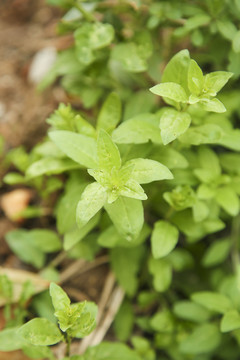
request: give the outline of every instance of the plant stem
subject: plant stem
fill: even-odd
[[[72,5],[80,11],[84,18],[88,21],[96,21],[96,20],[93,15],[86,11],[83,6],[79,3],[75,1],[72,1]]]
[[[235,217],[234,217],[232,221],[231,237],[232,245],[232,249],[231,254],[234,271],[237,273],[238,271],[240,261],[239,260],[239,247],[238,243],[240,234],[240,217],[239,215]]]
[[[65,338],[66,340],[66,346],[67,344],[66,349],[66,355],[65,353],[66,357],[69,357],[70,355],[71,337],[70,336],[66,334]]]

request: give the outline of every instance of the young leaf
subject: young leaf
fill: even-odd
[[[155,114],[146,113],[144,114],[140,114],[126,121],[119,125],[117,129],[114,130],[112,136],[114,142],[124,144],[139,144],[146,143],[150,140],[157,143],[162,143],[158,124],[158,120]]]
[[[216,200],[219,205],[230,215],[232,216],[236,216],[239,212],[239,199],[236,193],[232,188],[228,186],[223,186],[225,187],[221,187],[216,190]]]
[[[226,109],[222,102],[220,101],[216,98],[213,99],[199,102],[201,103],[200,104],[201,108],[207,111],[213,112],[220,113],[226,112]]]
[[[236,310],[232,310],[225,313],[221,321],[220,328],[223,333],[235,330],[240,328],[240,315],[238,311]]]
[[[229,254],[231,246],[231,240],[227,238],[228,239],[223,239],[215,241],[212,243],[205,253],[203,259],[202,258],[202,263],[204,267],[209,267],[214,266],[220,264],[224,261],[225,261]]]
[[[99,168],[110,172],[114,166],[118,170],[121,166],[121,160],[119,151],[117,147],[112,140],[110,136],[105,130],[101,129],[100,130],[97,142],[97,144],[98,162]]]
[[[186,132],[189,127],[191,122],[191,118],[189,114],[185,112],[179,112],[173,109],[169,109],[165,110],[160,119],[160,123],[161,137],[164,145],[166,145],[181,135]]]
[[[98,211],[103,207],[107,200],[107,194],[106,190],[103,186],[96,182],[94,182],[86,187],[81,197],[81,199],[78,203],[76,213],[77,225],[78,223],[79,228],[83,227]]]
[[[122,196],[124,196],[130,198],[142,200],[146,200],[147,199],[147,195],[145,193],[143,189],[139,184],[138,182],[133,179],[129,179],[125,184],[121,190],[119,191],[119,195]]]
[[[137,44],[133,42],[128,42],[130,43],[122,43],[115,45],[113,49],[112,50],[111,55],[112,59],[118,62],[120,62],[127,71],[135,73],[142,72],[146,70],[147,70],[147,63],[145,58],[139,50]]]
[[[53,131],[49,132],[49,136],[52,140],[65,154],[78,163],[88,168],[97,168],[97,145],[95,140],[89,137],[84,135],[78,134],[68,131]]]
[[[142,202],[139,200],[123,197],[119,197],[114,203],[105,205],[105,208],[110,218],[120,234],[129,241],[135,239],[139,235],[143,225],[144,220]]]
[[[49,288],[51,299],[52,297],[52,301],[55,311],[55,312],[63,310],[64,311],[67,313],[68,309],[70,306],[70,299],[61,287],[54,283],[51,283],[50,286],[50,290]]]
[[[46,174],[46,175],[57,174],[70,170],[80,168],[82,167],[79,164],[74,161],[70,159],[61,159],[50,157],[46,157],[44,158],[33,163],[33,164],[29,166],[26,172],[27,178],[32,178]]]
[[[189,51],[185,49],[179,52],[174,56],[172,58],[168,63],[164,70],[162,77],[162,82],[164,83],[168,82],[172,82],[176,83],[180,85],[184,88],[185,92],[188,93],[188,69],[190,61]]]
[[[212,72],[206,75],[204,81],[204,88],[207,93],[212,96],[216,96],[216,95],[225,85],[228,81],[233,75],[234,74],[230,72],[220,71],[215,71],[217,72]]]
[[[107,98],[104,103],[98,116],[97,123],[97,129],[103,129],[107,132],[111,134],[111,132],[115,129],[121,118],[121,102],[119,97],[117,93],[111,93]]]
[[[199,95],[202,91],[204,83],[204,79],[203,74],[201,69],[195,61],[191,59],[188,71],[188,87],[191,93],[194,94]]]
[[[232,306],[233,306],[230,299],[224,295],[219,293],[203,291],[204,292],[198,292],[194,293],[191,295],[191,299],[195,302],[201,305],[207,309],[213,311],[224,314],[226,312],[230,310],[231,310]]]
[[[126,167],[130,165],[133,166],[133,170],[131,174],[131,178],[138,182],[138,183],[143,184],[149,183],[155,181],[168,179],[172,179],[174,177],[173,176],[169,169],[164,165],[156,161],[148,159],[144,159],[138,158],[139,159],[134,159],[127,162],[124,166]]]
[[[57,343],[64,339],[60,331],[57,326],[50,321],[46,319],[42,318],[36,318],[32,320],[31,320],[19,328],[18,333],[20,337],[34,345],[39,345],[43,346],[48,345],[52,345]]]
[[[18,327],[14,328],[7,328],[3,330],[0,331],[0,351],[12,351],[16,350],[21,349],[24,344],[26,344],[25,340],[21,338],[18,334]]]
[[[180,343],[180,351],[185,354],[201,354],[208,353],[214,350],[219,344],[221,339],[218,327],[216,325],[212,324],[205,324],[197,326],[192,333]]]
[[[154,258],[157,259],[161,258],[169,254],[175,247],[178,241],[178,229],[173,225],[166,221],[161,220],[155,223],[151,238],[151,242],[152,252]]]
[[[150,88],[150,91],[154,94],[158,95],[164,98],[167,98],[173,100],[177,102],[181,102],[185,103],[188,101],[188,97],[183,87],[180,85],[174,82],[166,82],[153,86],[155,87]]]

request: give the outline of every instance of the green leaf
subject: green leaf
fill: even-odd
[[[98,22],[92,23],[85,23],[74,32],[74,35],[76,47],[76,54],[78,59],[82,64],[87,65],[93,62],[95,58],[94,50],[100,49],[105,47],[109,45],[112,41],[114,37],[114,28],[109,24],[105,24]]]
[[[112,135],[113,141],[117,143],[128,144],[139,144],[148,142],[150,140],[157,143],[162,143],[158,124],[158,120],[155,115],[148,113],[144,113],[146,114],[141,114],[137,115],[131,119],[128,120],[119,125],[117,129],[114,130]]]
[[[41,268],[44,264],[45,260],[45,254],[38,248],[34,245],[32,245],[29,241],[29,236],[27,231],[22,229],[20,230],[15,230],[11,231],[6,234],[6,239],[8,244],[15,254],[23,261],[27,263],[31,264],[37,268]]]
[[[142,201],[138,200],[124,197],[119,197],[114,203],[110,204],[105,204],[105,208],[110,218],[120,234],[129,241],[137,238],[142,228],[144,221]]]
[[[126,70],[130,72],[136,73],[141,72],[147,70],[147,64],[146,59],[143,55],[137,44],[133,42],[128,42],[130,43],[123,43],[115,45],[113,49],[112,48],[111,56],[113,60],[116,60],[121,63]]]
[[[162,220],[155,223],[151,238],[151,242],[152,252],[154,258],[157,259],[161,258],[169,254],[175,247],[178,241],[178,235],[179,237],[178,229],[173,225],[166,221]]]
[[[219,344],[221,339],[218,327],[216,325],[210,324],[204,324],[197,327],[196,327],[192,333],[185,339],[180,343],[180,352],[184,353],[185,354],[201,354],[208,353],[214,350]]]
[[[29,358],[34,359],[42,359],[42,358],[46,359],[55,360],[54,356],[50,348],[46,346],[40,346],[25,344],[22,348],[22,350]]]
[[[98,138],[97,143],[97,147],[98,159],[99,169],[102,169],[110,172],[114,166],[118,170],[121,166],[121,159],[119,151],[117,147],[112,140],[110,136],[105,130],[101,129],[100,129]]]
[[[82,338],[89,335],[94,329],[96,326],[97,309],[97,305],[95,303],[91,302],[85,302],[83,303],[77,303],[72,305],[71,307],[74,314],[74,315],[70,320],[71,326],[68,331],[68,332],[71,337]]]
[[[187,160],[181,153],[170,147],[171,148],[164,146],[157,146],[155,147],[154,147],[150,155],[151,159],[155,160],[163,164],[169,168],[170,170],[173,169],[184,169],[188,167],[188,162]]]
[[[46,253],[49,253],[57,251],[61,249],[62,245],[60,240],[57,234],[53,231],[45,229],[33,229],[35,230],[30,230],[28,233],[29,243]]]
[[[165,110],[160,119],[160,123],[161,137],[164,145],[166,145],[181,135],[186,132],[189,127],[191,122],[191,118],[189,114],[185,112],[179,112],[173,109],[169,109]]]
[[[103,129],[107,132],[111,134],[113,130],[114,130],[121,119],[121,101],[117,93],[111,93],[107,98],[104,103],[102,107],[98,116],[97,123],[97,129]]]
[[[90,168],[97,168],[97,145],[95,140],[87,136],[67,131],[53,131],[49,132],[49,136],[56,145],[68,156],[73,160],[85,167]]]
[[[55,344],[63,340],[63,337],[60,331],[57,326],[50,321],[46,319],[42,318],[36,318],[32,320],[31,320],[19,328],[18,333],[22,338],[28,342],[29,342],[34,345],[40,345],[42,346]]]
[[[202,91],[204,83],[204,79],[203,74],[201,69],[195,61],[191,59],[188,71],[188,87],[191,93],[194,94],[199,95]]]
[[[131,178],[137,181],[138,183],[143,184],[149,183],[155,181],[168,179],[172,179],[174,177],[173,176],[169,169],[164,165],[156,161],[148,159],[143,159],[139,158],[137,159],[133,159],[127,162],[124,166],[129,166],[129,165],[133,166],[133,170],[131,174]]]
[[[203,292],[198,292],[194,293],[191,295],[191,299],[198,304],[202,305],[204,307],[209,310],[224,314],[226,312],[230,310],[231,310],[232,306],[233,306],[230,299],[224,295],[219,293],[207,291],[201,291]]]
[[[172,269],[170,264],[167,260],[163,259],[158,259],[150,258],[149,263],[149,271],[153,276],[153,283],[155,290],[159,292],[162,292],[166,291],[169,287],[171,283],[172,279]]]
[[[239,212],[239,199],[236,193],[231,187],[225,186],[226,187],[221,187],[216,190],[216,194],[215,199],[216,197],[216,201],[229,215],[233,216],[236,216]]]
[[[202,201],[198,200],[196,200],[196,201],[192,208],[193,210],[193,215],[194,221],[199,222],[203,221],[204,220],[208,217],[209,213],[209,209],[207,205]]]
[[[218,265],[225,261],[229,254],[231,247],[231,243],[230,239],[226,238],[228,239],[215,240],[206,251],[202,260],[202,263],[204,267],[209,267]]]
[[[123,342],[128,340],[132,332],[134,324],[134,316],[133,307],[131,303],[129,301],[125,300],[122,304],[114,320],[113,327],[114,327],[114,331],[118,340]]]
[[[190,62],[190,60],[189,51],[185,49],[179,52],[174,56],[172,58],[168,63],[164,70],[162,77],[162,82],[164,83],[169,82],[173,82],[178,84],[182,86],[186,93],[188,93],[188,69]]]
[[[26,343],[24,339],[21,338],[18,334],[18,327],[14,327],[14,328],[5,329],[0,331],[0,351],[7,351],[5,352],[17,350],[22,348],[22,346]]]
[[[110,342],[112,343],[104,342],[99,345],[92,347],[88,348],[88,349],[84,355],[80,356],[79,360],[133,360],[142,360],[142,359],[136,352],[131,349],[129,349],[125,344]]]
[[[174,325],[173,317],[170,311],[166,309],[163,309],[162,311],[155,313],[151,319],[150,320],[150,325],[152,329],[158,332],[169,333],[173,332],[175,324]]]
[[[238,311],[236,310],[232,310],[225,313],[221,321],[220,328],[223,333],[235,330],[240,328],[240,315]]]
[[[203,125],[197,126],[189,128],[186,133],[185,133],[179,137],[180,142],[189,145],[212,144],[217,143],[221,141],[223,134],[222,130],[219,126],[212,124],[205,124]]]
[[[51,157],[47,157],[42,159],[35,162],[27,169],[26,174],[28,178],[32,178],[46,174],[47,175],[57,174],[74,169],[80,168],[80,165],[70,159],[59,159]]]
[[[55,312],[60,311],[65,311],[67,315],[67,312],[70,306],[70,299],[61,287],[54,283],[51,283],[50,286],[50,290],[49,288],[51,299],[52,297],[52,301],[55,311]]]
[[[228,81],[233,75],[234,74],[230,72],[220,71],[215,71],[217,72],[212,72],[206,75],[205,74],[204,84],[204,88],[207,93],[212,96],[216,96],[219,91],[223,88]]]
[[[231,20],[227,19],[225,21],[225,19],[223,20],[217,20],[216,23],[218,30],[225,39],[232,41],[237,31],[237,29],[233,22]]]
[[[107,194],[106,190],[103,186],[96,182],[94,182],[86,187],[77,206],[76,215],[79,228],[83,227],[99,210],[103,207],[107,200]]]
[[[141,267],[141,262],[143,258],[144,254],[144,249],[139,246],[131,249],[129,248],[126,252],[126,249],[124,248],[117,247],[111,250],[110,255],[110,259],[112,268],[114,272],[119,283],[129,296],[134,296],[137,290],[138,285],[139,281],[138,273]]]
[[[98,224],[100,218],[99,213],[98,213],[88,221],[88,223],[79,229],[80,228],[76,227],[73,229],[69,231],[64,234],[64,241],[63,246],[65,251],[66,251],[70,250],[73,246],[80,242],[83,238],[85,238],[88,233]]]
[[[142,200],[146,200],[147,199],[147,195],[145,193],[143,189],[139,184],[138,182],[133,179],[129,179],[125,184],[121,190],[120,188],[119,195],[120,196],[122,196],[130,198]]]
[[[203,146],[199,148],[198,152],[198,156],[200,164],[203,169],[206,169],[211,172],[213,178],[216,178],[221,175],[221,169],[218,156],[211,148],[204,146]]]
[[[166,82],[153,86],[155,87],[150,88],[150,91],[154,94],[158,95],[164,98],[167,98],[173,100],[177,102],[181,102],[185,103],[188,101],[188,97],[183,87],[180,85],[174,82]]]
[[[211,314],[210,312],[200,305],[194,303],[190,301],[179,301],[174,304],[174,308],[173,311],[176,316],[181,319],[198,323],[206,322],[210,318]]]
[[[240,31],[237,31],[233,39],[232,40],[232,46],[233,50],[235,53],[239,53],[240,51]]]
[[[213,112],[220,113],[226,112],[226,109],[222,102],[220,101],[216,98],[213,99],[205,101],[201,101],[200,104],[201,108],[207,111]]]

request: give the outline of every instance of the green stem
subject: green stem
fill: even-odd
[[[235,217],[234,217],[232,221],[231,239],[232,241],[232,249],[231,254],[234,271],[237,273],[238,271],[240,261],[239,256],[239,247],[238,243],[240,234],[240,217],[239,215]]]
[[[73,6],[78,9],[86,20],[92,22],[92,21],[96,21],[96,20],[93,15],[86,11],[83,6],[79,3],[73,0],[72,3]]]
[[[66,348],[66,357],[69,357],[70,355],[71,340],[71,338],[66,332],[65,334],[65,338],[67,347]]]

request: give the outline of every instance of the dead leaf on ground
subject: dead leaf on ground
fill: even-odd
[[[29,189],[17,189],[2,195],[1,200],[1,205],[2,209],[7,217],[13,221],[20,222],[23,220],[17,215],[20,213],[24,210],[25,210],[33,196],[33,191]]]

